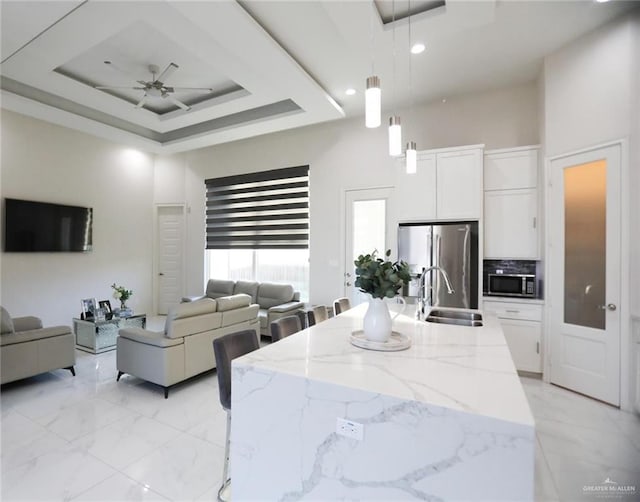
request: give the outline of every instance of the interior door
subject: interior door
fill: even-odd
[[[183,257],[184,241],[184,206],[158,206],[157,255],[157,270],[158,274],[157,287],[157,308],[158,314],[167,314],[170,307],[179,303],[183,294],[184,261]]]
[[[389,188],[350,190],[345,191],[345,251],[344,296],[350,299],[352,307],[366,301],[366,296],[355,287],[355,270],[354,261],[359,255],[370,253],[374,250],[378,250],[378,255],[382,257],[389,245],[386,228],[388,216],[388,201],[393,190]]]
[[[618,307],[620,299],[620,239],[620,145],[616,145],[552,160],[549,217],[550,243],[548,255],[549,262],[551,347],[550,352],[550,378],[551,382],[618,406],[620,402],[620,313]]]

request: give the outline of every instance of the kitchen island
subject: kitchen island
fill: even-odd
[[[415,321],[411,315],[401,315],[394,321],[393,330],[411,337],[411,348],[396,352],[380,352],[357,348],[349,342],[350,333],[361,328],[366,305],[361,305],[329,320],[233,361],[231,464],[233,500],[357,500],[533,500],[535,435],[533,419],[497,318],[485,315],[482,327],[453,326]],[[359,440],[336,433],[338,418],[355,424],[343,424],[342,432],[363,436]]]

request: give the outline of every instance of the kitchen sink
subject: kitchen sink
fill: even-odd
[[[463,326],[474,327],[478,327],[483,326],[481,314],[476,312],[454,311],[447,310],[433,309],[426,318],[426,322]]]
[[[482,315],[477,312],[459,311],[449,310],[433,309],[429,312],[429,316],[441,318],[452,319],[460,319],[474,321],[482,321]]]

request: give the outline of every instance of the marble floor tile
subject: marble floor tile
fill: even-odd
[[[73,442],[73,445],[86,450],[92,455],[113,467],[120,470],[153,451],[181,433],[178,429],[162,424],[141,415],[132,415],[119,420],[88,434]]]
[[[535,464],[535,499],[538,501],[555,502],[560,500],[558,492],[549,466],[539,441],[536,439]]]
[[[2,417],[1,426],[1,443],[0,457],[3,472],[7,469],[16,467],[44,454],[54,452],[62,449],[68,445],[68,441],[49,431],[43,426],[17,412],[13,411]]]
[[[90,398],[66,407],[55,413],[50,413],[35,420],[50,431],[70,441],[77,439],[87,434],[94,433],[112,423],[124,418],[135,416],[133,412],[121,406],[116,405],[100,398]]]
[[[2,500],[9,501],[15,500],[64,501],[69,500],[91,487],[113,475],[116,471],[104,463],[91,456],[85,451],[67,445],[59,450],[41,455],[28,462],[14,468],[9,468],[2,472]]]
[[[162,495],[173,500],[193,500],[219,483],[222,473],[222,464],[224,451],[221,447],[186,434],[180,435],[123,470],[126,475]]]
[[[145,486],[136,482],[119,472],[83,492],[72,499],[75,502],[114,502],[118,501],[139,502],[167,502],[171,500],[164,497]],[[213,497],[211,501],[216,500]]]

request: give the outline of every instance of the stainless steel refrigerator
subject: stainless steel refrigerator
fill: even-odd
[[[458,223],[414,223],[400,224],[398,231],[398,259],[409,263],[413,281],[402,291],[409,301],[417,301],[421,272],[433,266],[439,267],[446,272],[453,286],[454,294],[449,294],[441,274],[436,270],[429,271],[425,280],[425,291],[428,304],[434,306],[467,308],[474,309],[478,308],[478,222],[460,222]]]

